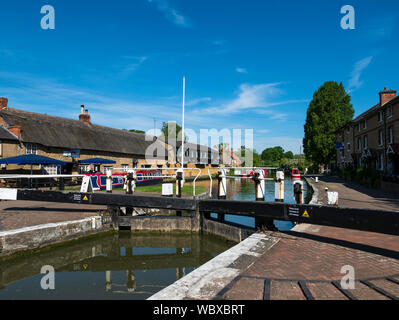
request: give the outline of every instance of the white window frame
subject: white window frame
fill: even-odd
[[[381,111],[379,111],[378,116],[378,122],[382,122],[383,120],[383,112]]]
[[[26,154],[37,155],[37,145],[28,143],[27,145],[26,143]]]
[[[387,118],[391,118],[393,114],[392,106],[388,106],[387,111]]]
[[[381,153],[379,158],[380,166],[379,166],[381,171],[385,170],[384,169],[384,153]]]
[[[104,173],[105,173],[109,170],[111,170],[112,173],[113,167],[114,166],[105,166],[103,167],[104,169]]]
[[[379,130],[378,135],[379,146],[383,146],[384,144],[384,140],[383,142],[384,138],[383,135],[383,131],[381,130]]]
[[[58,165],[42,165],[42,169],[44,170],[47,175],[57,175],[59,171],[59,167],[61,167]]]
[[[362,140],[359,136],[358,141],[358,151],[361,151],[362,147]]]
[[[363,129],[367,129],[367,120],[364,120],[363,123]]]
[[[364,149],[367,149],[368,147],[368,137],[366,134],[363,138]]]
[[[351,145],[349,141],[347,144],[347,151],[350,152],[351,150]]]

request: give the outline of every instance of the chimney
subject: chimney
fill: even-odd
[[[386,104],[388,102],[396,97],[396,90],[388,90],[386,86],[383,91],[379,92],[380,98],[380,105],[382,106]]]
[[[8,107],[8,99],[3,97],[1,97],[0,100],[0,110],[5,109]]]
[[[85,111],[84,109],[84,105],[81,105],[81,114],[79,116],[79,120],[86,123],[90,124],[91,123],[90,120],[90,116],[87,109]]]
[[[17,136],[18,139],[21,139],[21,126],[19,125],[15,125],[17,126],[12,126],[7,129],[16,136]]]

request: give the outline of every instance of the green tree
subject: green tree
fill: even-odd
[[[294,155],[292,151],[288,151],[284,153],[284,158],[289,159],[293,159],[294,157]]]
[[[144,134],[145,134],[145,131],[133,129],[129,130],[129,132],[137,133]]]
[[[264,149],[261,155],[261,159],[267,164],[269,164],[280,161],[284,156],[284,149],[280,146],[276,146],[276,147]]]
[[[304,127],[304,137],[303,142],[305,157],[317,165],[327,165],[335,156],[335,152],[336,133],[338,129],[353,118],[354,110],[352,104],[350,103],[351,99],[350,95],[346,93],[343,85],[333,81],[324,83],[314,94],[313,99],[309,105],[307,112],[307,118]]]
[[[254,149],[246,148],[245,146],[241,146],[241,159],[243,159],[244,160],[246,155],[252,155],[252,158],[253,162],[252,166],[257,167],[261,167],[263,164],[261,157]],[[248,166],[251,164],[246,164],[244,161],[242,164],[243,167]]]
[[[181,141],[181,135],[182,127],[175,122],[163,122],[162,128],[161,129],[162,135],[166,140],[170,138],[170,139],[174,140]],[[185,143],[187,140],[187,135],[185,138]]]

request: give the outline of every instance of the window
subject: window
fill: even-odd
[[[348,126],[346,131],[348,135],[350,132],[350,127]]]
[[[364,149],[367,149],[368,147],[368,138],[366,134],[364,137]]]
[[[90,169],[90,165],[79,165],[79,171],[80,175],[82,173],[88,172]]]
[[[347,151],[350,152],[351,150],[351,145],[348,141],[347,146]]]
[[[391,127],[388,129],[389,135],[389,144],[393,144],[394,143],[393,140],[393,127]]]
[[[363,129],[367,129],[367,122],[365,119],[363,122]]]
[[[30,154],[37,155],[37,146],[33,144],[27,144],[26,147],[26,154]]]
[[[384,154],[382,153],[381,152],[379,161],[380,163],[380,170],[384,170]]]
[[[358,138],[358,151],[362,150],[361,149],[361,138]]]
[[[124,171],[128,169],[129,167],[129,165],[127,164],[122,164],[122,168]]]
[[[104,166],[104,172],[105,174],[108,170],[112,171],[113,167],[111,166]]]
[[[381,130],[379,130],[379,146],[382,146],[384,144],[383,139],[383,131]]]
[[[392,106],[389,106],[387,110],[387,117],[390,118],[392,117]]]
[[[378,122],[381,122],[383,119],[383,115],[382,111],[379,111],[378,116]]]
[[[359,122],[358,126],[358,130],[360,133],[361,129],[361,126]]]
[[[43,169],[47,175],[56,175],[61,173],[61,171],[60,166],[56,165],[45,165],[42,167]]]

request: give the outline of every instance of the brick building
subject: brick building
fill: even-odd
[[[337,166],[342,169],[348,166],[352,166],[355,168],[364,167],[373,168],[384,172],[388,176],[399,175],[399,96],[396,95],[396,91],[385,89],[379,93],[379,102],[375,105],[358,116],[341,128],[337,134]]]
[[[160,151],[168,155],[169,149],[163,142],[153,137],[131,132],[93,124],[88,112],[82,105],[79,120],[51,116],[8,107],[8,99],[0,97],[0,139],[1,159],[26,154],[37,154],[68,162],[62,170],[64,174],[77,173],[81,169],[78,161],[98,157],[116,161],[113,168],[128,168],[133,166],[133,160],[138,160],[138,167],[167,167],[165,157],[160,158],[156,155]],[[30,169],[26,167],[15,165],[8,165],[2,168],[2,173],[15,173]],[[38,166],[34,168],[36,172],[60,173],[62,168],[55,166]],[[94,168],[86,165],[84,171]],[[152,153],[147,155],[149,149]]]

